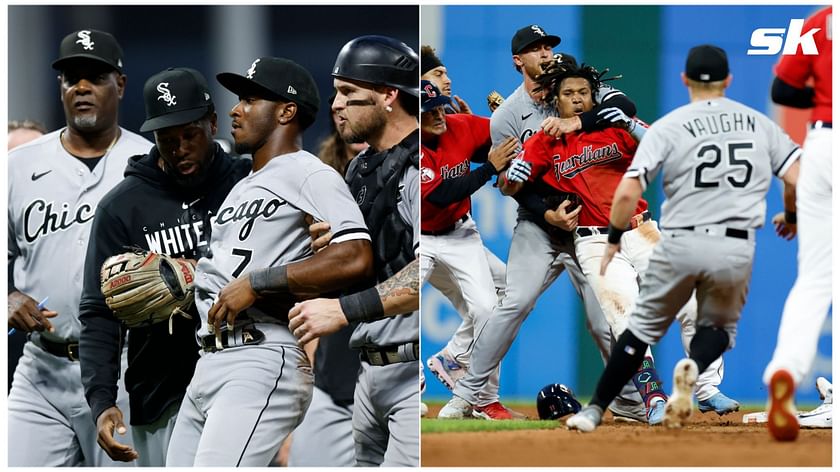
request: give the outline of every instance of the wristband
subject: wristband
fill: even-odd
[[[786,223],[791,224],[797,224],[797,213],[798,212],[794,211],[785,210],[784,212],[784,216]]]
[[[608,237],[607,241],[611,244],[619,244],[621,239],[622,234],[625,232],[625,229],[618,228],[614,226],[610,223],[608,227]]]
[[[375,287],[363,291],[340,297],[339,302],[346,319],[350,322],[358,321],[365,322],[373,321],[384,318],[384,308],[378,292]]]
[[[256,270],[249,273],[249,280],[253,291],[260,295],[268,293],[289,293],[287,273],[287,266],[283,266],[273,267]]]

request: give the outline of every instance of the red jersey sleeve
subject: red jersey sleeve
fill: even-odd
[[[542,130],[526,141],[521,156],[516,156],[532,164],[531,175],[529,179],[532,182],[540,180],[541,176],[551,169],[552,162],[550,148],[548,145],[548,139],[554,139],[547,136]]]
[[[439,167],[436,161],[436,153],[424,146],[421,146],[420,170],[421,194],[421,198],[424,199],[434,190],[439,186],[442,180],[437,170]]]
[[[477,149],[487,146],[491,143],[490,130],[490,119],[484,117],[473,115],[461,115],[466,118],[469,125],[470,135],[473,142],[470,148]]]

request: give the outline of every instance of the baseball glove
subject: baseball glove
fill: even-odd
[[[176,314],[191,318],[186,312],[194,301],[194,266],[184,259],[176,259],[164,254],[139,250],[111,256],[103,263],[101,271],[101,287],[106,303],[116,316],[130,328],[151,325],[168,320],[170,335],[172,332],[172,318]]]

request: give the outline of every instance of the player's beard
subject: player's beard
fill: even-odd
[[[383,109],[376,107],[370,107],[370,113],[361,116],[354,120],[348,119],[345,122],[343,127],[340,131],[341,136],[344,141],[351,144],[363,143],[369,141],[371,137],[379,135],[387,124],[387,112]]]
[[[83,131],[90,131],[96,129],[97,123],[97,115],[93,114],[87,114],[83,115],[76,115],[72,118],[76,129]]]

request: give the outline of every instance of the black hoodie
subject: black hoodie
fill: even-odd
[[[159,152],[154,146],[149,154],[130,157],[123,180],[102,198],[98,206],[92,226],[85,264],[84,285],[79,311],[81,325],[80,346],[81,373],[87,400],[95,420],[105,410],[116,405],[121,347],[127,330],[106,306],[100,287],[100,267],[108,257],[128,251],[127,247],[134,246],[183,258],[198,259],[209,252],[210,221],[233,186],[251,171],[251,160],[231,157],[216,144],[214,158],[204,182],[195,188],[189,188],[178,183],[158,166]],[[173,317],[173,335],[169,334],[167,322],[128,330],[128,367],[124,378],[130,405],[130,425],[148,425],[158,419],[171,404],[181,401],[193,374],[199,348],[194,334],[199,318],[193,307],[193,320],[177,316]]]

